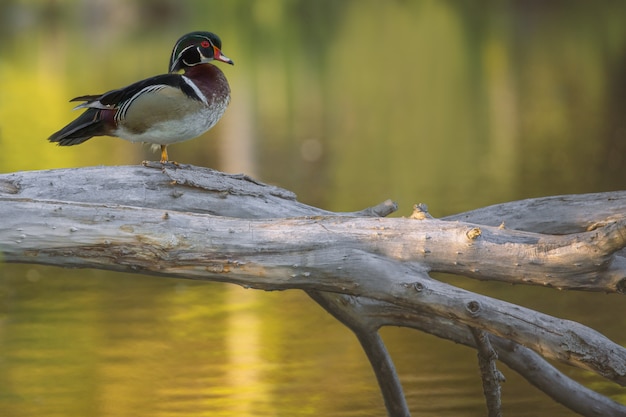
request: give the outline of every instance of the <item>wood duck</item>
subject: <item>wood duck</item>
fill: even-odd
[[[195,138],[213,127],[222,116],[230,100],[230,87],[222,71],[209,62],[216,60],[233,65],[233,61],[221,53],[221,40],[216,34],[208,32],[192,32],[181,37],[174,46],[169,65],[169,73],[152,77],[100,95],[88,95],[77,97],[70,101],[85,101],[74,109],[88,109],[64,128],[50,136],[48,140],[62,146],[79,145],[94,136],[114,136],[133,142],[149,143],[161,148],[161,163],[168,162],[167,145]]]

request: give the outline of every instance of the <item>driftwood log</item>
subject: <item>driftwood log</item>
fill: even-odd
[[[626,192],[562,196],[512,202],[438,219],[432,218],[423,205],[416,205],[412,215],[406,218],[383,218],[397,209],[391,200],[355,213],[334,213],[299,203],[292,192],[255,181],[244,175],[229,175],[208,169],[184,165],[147,163],[143,166],[86,168],[0,174],[0,257],[5,262],[34,263],[67,267],[96,268],[152,275],[227,282],[264,290],[301,289],[355,333],[373,366],[389,416],[410,416],[394,366],[377,331],[387,325],[411,327],[477,349],[489,416],[500,415],[500,382],[503,376],[496,368],[496,357],[555,400],[584,416],[626,416],[626,407],[571,380],[545,361],[551,359],[594,372],[619,385],[626,386],[626,349],[586,326],[448,285],[430,277],[430,272],[445,272],[473,278],[563,289],[620,293],[626,292]]]

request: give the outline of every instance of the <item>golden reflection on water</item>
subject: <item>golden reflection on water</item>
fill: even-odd
[[[234,415],[245,416],[252,416],[259,404],[267,403],[267,387],[259,382],[259,364],[263,362],[259,354],[260,347],[262,343],[261,324],[258,316],[253,310],[244,307],[253,303],[260,295],[253,291],[247,291],[237,287],[229,287],[226,303],[234,308],[227,323],[228,333],[226,337],[226,348],[230,362],[225,379],[225,383],[238,388],[231,396],[231,404],[229,408]]]
[[[480,8],[453,1],[258,1],[112,2],[13,2],[0,4],[0,172],[77,166],[134,164],[158,157],[144,147],[112,138],[96,138],[78,147],[58,148],[45,139],[79,114],[67,100],[79,95],[104,92],[165,71],[173,42],[184,32],[203,28],[221,35],[225,52],[237,65],[223,69],[233,89],[233,102],[220,124],[201,138],[173,146],[169,154],[177,161],[248,174],[296,191],[301,200],[333,210],[357,210],[391,197],[400,203],[401,215],[408,215],[413,203],[427,202],[434,215],[442,215],[521,197],[626,189],[626,104],[623,77],[626,60],[626,3],[479,2]],[[353,336],[298,292],[266,293],[215,284],[192,283],[93,271],[89,272],[0,264],[0,414],[15,416],[148,416],[384,415],[384,408],[366,359]],[[473,351],[405,329],[384,329],[383,333],[399,369],[412,411],[428,416],[472,416],[485,414]],[[457,280],[456,284],[589,324],[623,344],[624,306],[614,297],[562,293]],[[505,369],[504,403],[507,416],[523,415],[531,407],[541,415],[572,416]],[[578,378],[619,399],[624,391],[585,373],[573,372]]]

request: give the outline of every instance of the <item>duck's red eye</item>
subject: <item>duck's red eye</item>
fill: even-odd
[[[204,48],[209,48],[210,46],[210,42],[205,40],[201,42],[201,46]]]

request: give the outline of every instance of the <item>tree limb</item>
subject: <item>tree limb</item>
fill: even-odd
[[[521,307],[459,289],[429,278],[426,269],[415,262],[396,263],[398,259],[410,259],[414,251],[403,249],[413,241],[429,241],[427,237],[444,228],[451,235],[467,239],[466,234],[471,227],[461,223],[449,225],[437,220],[368,219],[325,216],[301,219],[263,220],[235,219],[151,209],[46,201],[33,202],[3,198],[0,207],[0,215],[5,221],[0,229],[0,247],[6,261],[107,269],[184,278],[222,281],[265,290],[296,289],[328,291],[369,297],[415,310],[455,318],[460,322],[518,342],[549,357],[593,371],[622,385],[626,385],[626,350],[593,330],[574,322],[559,319]]]
[[[489,417],[502,417],[501,406],[501,391],[500,382],[504,382],[505,378],[497,369],[496,364],[497,354],[491,345],[488,334],[484,331],[469,327],[471,333],[476,343],[479,366],[483,383],[483,390],[486,400]]]
[[[90,168],[0,175],[0,249],[6,261],[107,269],[165,276],[222,281],[260,289],[302,288],[331,310],[341,305],[334,298],[359,300],[348,313],[335,313],[342,321],[361,316],[351,327],[363,345],[373,346],[367,356],[392,370],[393,366],[375,329],[384,324],[402,325],[419,328],[417,324],[389,318],[389,312],[401,312],[401,317],[416,317],[437,324],[429,333],[445,332],[450,323],[462,327],[471,340],[467,326],[488,332],[494,348],[506,363],[516,363],[510,356],[538,354],[595,372],[622,385],[626,384],[626,350],[588,327],[466,291],[429,278],[429,271],[443,271],[472,277],[572,289],[623,293],[626,287],[626,263],[623,255],[626,244],[626,198],[603,195],[602,214],[584,222],[576,219],[577,206],[585,207],[586,197],[546,198],[539,213],[569,213],[568,220],[557,214],[551,220],[563,230],[576,232],[561,236],[514,229],[539,227],[540,221],[519,221],[520,205],[533,206],[529,201],[498,205],[490,218],[488,209],[439,220],[431,218],[422,205],[421,214],[410,219],[380,219],[366,216],[387,214],[396,208],[390,201],[371,209],[354,213],[332,213],[297,202],[293,193],[257,182],[243,175],[229,175],[195,167],[140,167]],[[598,415],[562,395],[561,388],[584,396],[587,390],[563,377],[559,390],[548,384],[541,385],[541,380],[559,380],[548,365],[538,361],[537,378],[518,364],[516,369],[550,395],[584,415]],[[383,376],[381,385],[386,401],[395,396],[396,416],[405,412],[395,387],[385,394],[383,384],[393,380]],[[364,323],[362,305],[371,305],[377,320]],[[623,412],[622,405],[600,401],[604,410]],[[508,228],[495,227],[496,218]],[[475,221],[483,215],[489,222]],[[507,356],[507,348],[517,353]],[[456,221],[464,216],[468,223]]]
[[[493,347],[497,352],[499,360],[517,372],[532,384],[561,404],[582,415],[592,417],[616,417],[626,415],[626,406],[615,402],[573,381],[551,365],[537,353],[512,341],[491,335],[490,340]],[[476,342],[468,327],[452,319],[433,315],[410,312],[393,305],[359,297],[349,301],[343,301],[340,305],[349,305],[359,307],[355,313],[372,326],[401,326],[413,328],[462,345],[476,348]],[[353,297],[337,294],[336,297]]]
[[[378,327],[374,320],[368,321],[358,314],[358,308],[351,303],[358,302],[355,298],[343,296],[338,294],[313,291],[308,290],[307,294],[327,311],[354,332],[366,353],[374,371],[390,417],[409,417],[410,413],[394,364],[378,332]]]

